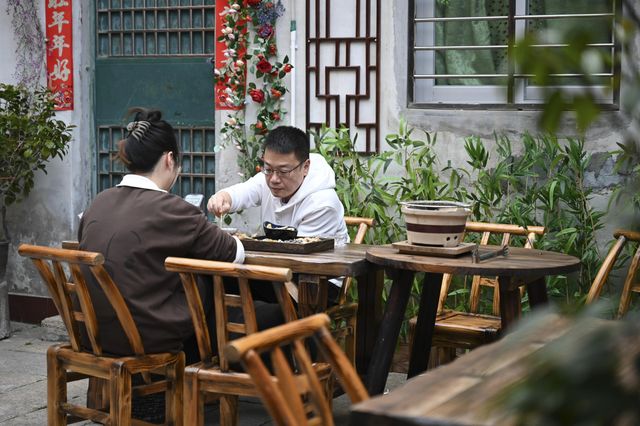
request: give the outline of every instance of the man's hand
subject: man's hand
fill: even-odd
[[[229,193],[223,190],[211,196],[207,203],[207,207],[208,211],[214,214],[215,216],[220,217],[230,211],[232,203],[231,197]]]

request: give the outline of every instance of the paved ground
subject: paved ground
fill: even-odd
[[[46,363],[45,356],[46,350],[58,336],[50,327],[43,327],[13,322],[11,337],[0,341],[0,426],[39,426],[46,425]],[[240,425],[250,426],[271,424],[269,417],[258,400],[241,399],[239,410]],[[337,425],[347,425],[350,404],[345,395],[334,400],[334,414]],[[80,401],[85,397],[86,380],[70,384],[68,398]],[[388,387],[393,388],[403,383],[406,376],[402,374],[392,373],[388,381]],[[207,425],[217,425],[217,408],[207,409]],[[78,425],[94,425],[90,421]]]

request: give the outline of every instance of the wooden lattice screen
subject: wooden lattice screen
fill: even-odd
[[[352,136],[358,135],[357,150],[367,153],[379,152],[380,146],[379,134],[380,96],[379,68],[380,48],[380,0],[306,0],[306,121],[309,128],[318,129],[324,124],[331,127],[345,126],[350,129]]]

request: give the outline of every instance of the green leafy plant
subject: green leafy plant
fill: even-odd
[[[21,87],[0,83],[0,204],[3,233],[0,237],[0,241],[11,239],[6,219],[6,207],[25,198],[34,186],[35,171],[41,170],[46,173],[46,163],[54,157],[62,158],[66,153],[71,137],[70,128],[62,121],[55,119],[54,104],[51,94],[43,88],[32,93]]]
[[[400,235],[401,230],[395,218],[390,211],[397,202],[389,190],[389,183],[384,181],[383,176],[388,170],[391,163],[390,157],[392,152],[367,157],[358,153],[356,149],[356,139],[352,140],[349,131],[345,128],[335,129],[323,127],[319,132],[311,132],[314,137],[317,151],[324,156],[336,174],[336,190],[345,210],[345,215],[354,216],[373,217],[378,225],[366,236],[365,243],[381,242],[388,242]]]
[[[552,278],[549,287],[551,295],[564,297],[567,302],[586,293],[596,273],[601,258],[596,239],[596,232],[602,228],[604,212],[592,207],[593,190],[585,183],[585,176],[591,165],[591,156],[586,150],[582,139],[569,138],[562,142],[552,135],[540,135],[536,137],[525,134],[520,141],[522,148],[521,154],[513,155],[511,142],[506,136],[496,136],[496,164],[493,168],[487,167],[490,157],[480,138],[468,137],[465,146],[472,169],[470,173],[475,177],[470,186],[469,195],[474,207],[474,215],[478,220],[502,223],[513,223],[523,226],[544,225],[547,233],[538,243],[538,248],[566,253],[581,258],[583,266],[580,278],[575,282],[569,282],[565,276]]]
[[[316,149],[325,157],[336,173],[337,191],[347,215],[373,217],[379,225],[367,237],[367,243],[385,244],[405,239],[405,231],[400,212],[400,202],[418,199],[451,200],[472,203],[474,220],[517,224],[522,226],[541,225],[546,227],[548,233],[536,244],[539,248],[567,253],[581,258],[583,266],[580,276],[572,280],[564,276],[552,277],[548,285],[550,294],[568,303],[578,300],[587,292],[601,260],[595,233],[603,227],[603,212],[592,207],[593,190],[585,183],[585,176],[591,166],[591,155],[586,151],[583,140],[571,138],[560,140],[554,135],[523,135],[519,142],[521,149],[515,154],[511,140],[505,136],[495,135],[495,148],[490,151],[479,137],[468,137],[465,141],[468,168],[456,168],[439,160],[435,150],[436,136],[425,132],[424,138],[418,138],[402,119],[397,133],[388,135],[386,139],[389,149],[379,154],[365,155],[357,153],[357,139],[351,138],[348,129],[324,129],[314,134]],[[468,305],[468,283],[460,278],[452,285],[448,304],[460,309]],[[415,315],[421,287],[421,277],[417,275],[406,317]],[[492,302],[488,298],[481,303],[481,310],[489,314]]]

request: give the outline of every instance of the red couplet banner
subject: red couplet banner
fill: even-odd
[[[48,86],[55,96],[56,110],[72,110],[74,97],[73,72],[73,37],[72,0],[46,0],[46,30],[47,48],[46,52],[47,64],[47,76]]]
[[[222,13],[226,7],[229,7],[229,0],[216,0],[216,28],[215,35],[216,39],[215,48],[215,68],[220,69],[223,67],[227,58],[224,53],[227,48],[226,42],[217,40],[223,35],[222,29],[226,27],[226,14]],[[244,104],[240,105],[232,105],[228,100],[228,95],[226,91],[228,84],[228,80],[224,81],[218,81],[215,87],[215,106],[216,110],[239,110],[244,108]],[[246,48],[238,50],[238,58],[245,59]],[[242,77],[243,85],[246,81],[246,65]],[[243,32],[246,37],[246,26],[244,26]]]

